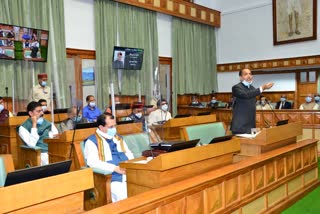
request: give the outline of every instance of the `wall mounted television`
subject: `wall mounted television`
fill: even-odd
[[[23,60],[27,60],[41,62],[46,62],[47,60],[48,47],[49,35],[49,31],[45,30],[38,29],[25,27],[15,25],[1,24],[0,22],[0,59]]]
[[[113,56],[112,61],[112,68],[115,69],[137,70],[141,70],[142,66],[143,60],[144,49],[139,48],[135,48],[123,47],[114,46]]]

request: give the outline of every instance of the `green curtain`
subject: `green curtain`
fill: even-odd
[[[0,60],[0,74],[2,78],[0,78],[0,95],[5,96],[5,87],[9,87],[9,96],[12,96],[12,80],[14,81],[15,89],[15,97],[19,101],[24,101],[23,106],[19,106],[22,111],[25,107],[25,102],[29,102],[30,93],[33,86],[33,82],[37,83],[37,74],[45,72],[48,73],[49,78],[48,82],[53,82],[53,89],[56,99],[57,107],[65,107],[69,105],[67,92],[68,88],[66,80],[66,62],[65,39],[64,16],[64,0],[0,0],[0,23],[8,24],[27,27],[40,29],[49,30],[49,36],[48,59],[46,63],[14,60]]]
[[[96,82],[97,100],[99,107],[103,107],[108,104],[109,94],[109,83],[113,81],[114,85],[115,93],[119,94],[119,87],[118,82],[119,71],[112,69],[112,65],[113,47],[117,45],[127,47],[134,47],[144,49],[144,55],[142,67],[141,71],[125,70],[120,71],[120,76],[122,77],[121,86],[122,95],[134,95],[138,94],[138,83],[141,82],[142,95],[146,95],[148,101],[152,95],[153,79],[153,72],[158,65],[158,53],[157,20],[155,12],[111,1],[101,0],[95,0],[94,5],[95,21],[96,57]]]
[[[192,93],[207,94],[217,89],[216,55],[215,29],[211,26],[197,23],[173,17],[172,20],[172,47],[173,69],[172,77],[173,87],[173,114],[177,114],[177,94]]]

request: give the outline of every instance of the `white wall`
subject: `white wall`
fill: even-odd
[[[65,25],[65,29],[66,45],[67,48],[72,48],[90,50],[95,50],[95,41],[94,18],[94,7],[93,0],[64,0]]]
[[[320,40],[316,40],[275,46],[273,44],[272,6],[272,0],[226,0],[218,2],[222,12],[221,23],[222,27],[217,30],[217,63],[226,63],[248,61],[262,60],[267,59],[284,58],[319,54]],[[320,16],[318,16],[318,29],[320,26]],[[320,4],[318,4],[318,11],[320,11]]]
[[[258,87],[268,82],[274,82],[274,86],[269,90],[267,91],[295,91],[296,89],[295,77],[295,73],[285,73],[281,74],[267,74],[254,75],[253,86]],[[218,79],[219,87],[218,92],[231,92],[232,86],[238,83],[239,83],[239,79],[238,72],[227,72],[225,73],[218,73]],[[275,76],[276,75],[276,79]]]

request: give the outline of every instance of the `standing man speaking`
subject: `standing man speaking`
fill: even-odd
[[[263,85],[258,88],[252,87],[253,77],[250,69],[244,69],[240,70],[239,74],[240,82],[232,87],[232,94],[234,98],[233,105],[233,116],[231,124],[231,130],[233,134],[251,133],[251,128],[256,128],[256,96],[260,95],[264,90],[269,89],[273,86],[273,83],[268,83]]]

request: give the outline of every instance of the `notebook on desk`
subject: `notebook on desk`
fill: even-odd
[[[186,149],[191,148],[196,146],[200,140],[201,139],[197,139],[193,140],[180,142],[163,142],[159,143],[151,144],[151,148],[158,150],[163,150],[167,152],[171,152]]]
[[[69,172],[72,160],[68,160],[66,161],[58,162],[42,166],[27,168],[10,172],[8,173],[6,178],[5,185],[3,186],[8,186],[17,184],[25,182],[39,179],[43,178],[57,175]]]

